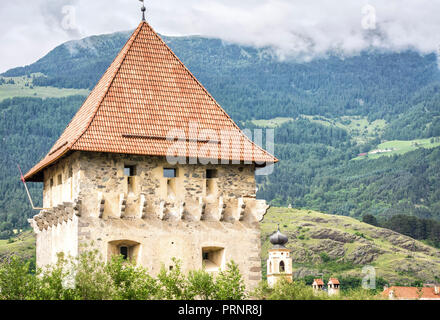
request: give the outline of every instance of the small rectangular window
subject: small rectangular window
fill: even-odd
[[[215,179],[217,178],[217,170],[213,169],[209,169],[207,170],[206,171],[206,194],[209,195],[215,195],[217,192],[217,183]]]
[[[125,167],[124,165],[124,176],[126,176],[131,177],[136,175],[136,173],[135,166],[130,166],[126,165]]]
[[[206,178],[208,179],[212,179],[217,178],[217,170],[213,169],[210,169],[206,170]]]
[[[57,179],[59,180],[57,182],[59,186],[60,185],[62,184],[62,176],[63,175],[59,174]]]
[[[52,177],[50,180],[50,187],[53,187],[54,183],[54,181]]]
[[[126,246],[121,246],[120,249],[120,253],[123,257],[124,260],[127,260],[128,258],[128,247]]]
[[[173,168],[164,168],[163,171],[164,178],[176,178],[177,176],[177,169]]]

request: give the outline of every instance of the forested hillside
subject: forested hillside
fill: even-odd
[[[307,62],[277,59],[269,48],[259,49],[224,43],[220,40],[197,37],[164,37],[167,43],[242,128],[254,128],[268,124],[275,129],[275,155],[281,160],[271,175],[259,178],[259,196],[276,205],[319,210],[323,212],[352,216],[360,219],[368,213],[386,220],[397,213],[440,220],[440,148],[435,147],[440,135],[440,75],[435,54],[423,55],[410,51],[397,53],[370,51],[351,57],[332,56]],[[86,96],[72,96],[63,98],[13,98],[0,101],[1,159],[0,164],[0,237],[10,237],[13,228],[27,226],[26,219],[32,214],[18,177],[16,162],[26,171],[46,153],[80,106]],[[110,35],[97,36],[63,44],[32,65],[13,69],[0,76],[0,90],[17,77],[28,76],[34,89],[49,86],[61,88],[91,89],[124,44],[130,33],[124,32]],[[358,154],[375,150],[385,140],[410,140],[432,137],[432,147],[415,143],[411,152],[396,152],[376,158],[366,156],[359,160]],[[41,198],[41,186],[35,185],[31,189],[35,199]],[[282,116],[283,121],[269,121]]]

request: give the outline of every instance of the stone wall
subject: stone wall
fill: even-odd
[[[121,247],[126,247],[131,258],[148,269],[155,276],[162,266],[168,268],[172,267],[172,257],[181,260],[183,270],[201,269],[203,265],[203,250],[207,248],[220,248],[225,262],[233,260],[238,264],[247,286],[250,290],[261,280],[260,243],[260,233],[259,224],[267,210],[266,201],[256,200],[256,189],[253,165],[182,165],[170,166],[164,158],[104,153],[77,152],[52,167],[45,175],[45,181],[67,169],[73,171],[72,178],[63,180],[67,183],[72,182],[72,194],[76,200],[80,200],[80,209],[68,223],[59,219],[61,226],[53,225],[49,227],[42,222],[37,227],[37,264],[41,266],[51,261],[57,250],[80,251],[97,248],[104,259],[108,259],[114,254],[120,252]],[[207,194],[206,169],[215,169],[217,174],[213,180],[217,190],[212,194]],[[168,179],[163,176],[163,168],[177,168],[177,177],[171,181],[174,191],[171,195],[168,190]],[[45,187],[45,204],[59,202],[49,198],[58,192]],[[125,166],[135,166],[134,175],[129,178],[123,174]],[[64,229],[69,229],[64,240],[59,239]],[[76,236],[71,236],[71,230],[75,230]]]

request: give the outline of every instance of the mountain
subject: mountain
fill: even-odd
[[[270,176],[258,176],[259,196],[278,206],[291,204],[295,207],[354,217],[360,220],[367,213],[385,221],[396,215],[401,214],[427,219],[440,220],[440,156],[440,75],[435,54],[421,55],[414,51],[390,52],[370,50],[355,56],[328,56],[308,62],[278,59],[270,48],[255,48],[226,43],[221,40],[195,37],[163,37],[167,43],[242,128],[275,128],[275,154],[281,161]],[[129,31],[108,35],[96,36],[62,44],[34,64],[9,70],[0,77],[0,93],[11,92],[8,99],[0,100],[0,149],[0,195],[0,238],[10,237],[13,228],[27,226],[27,218],[33,214],[17,175],[16,163],[20,163],[25,171],[42,158],[61,133],[85,98],[84,93],[91,89],[127,40]],[[41,186],[31,184],[31,192],[35,200],[41,199]],[[383,154],[378,152],[384,143],[393,146]],[[440,241],[440,235],[429,235]]]
[[[410,285],[418,280],[424,283],[434,283],[440,281],[440,251],[413,239],[387,229],[380,228],[364,223],[352,218],[325,214],[313,211],[281,208],[271,208],[264,218],[262,225],[262,240],[263,272],[265,272],[267,255],[267,251],[271,246],[268,238],[276,229],[279,223],[281,231],[289,237],[289,241],[286,246],[292,251],[294,278],[306,278],[323,274],[324,278],[333,277],[338,277],[344,286],[344,279],[362,279],[368,274],[363,272],[364,267],[370,266],[375,268],[376,276],[392,284]]]

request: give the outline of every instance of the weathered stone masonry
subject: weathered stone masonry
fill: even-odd
[[[106,153],[76,152],[45,172],[44,205],[57,204],[54,208],[40,212],[33,220],[34,228],[37,234],[37,263],[39,267],[56,262],[57,252],[63,252],[75,256],[86,250],[97,248],[105,260],[118,253],[118,246],[126,246],[131,250],[130,258],[149,269],[152,274],[157,274],[163,264],[168,268],[172,266],[172,257],[180,259],[184,271],[203,268],[203,249],[223,250],[221,260],[217,263],[220,270],[231,259],[238,264],[248,286],[253,288],[261,278],[260,257],[260,236],[259,223],[268,208],[263,200],[256,200],[255,193],[254,165],[184,165],[170,166],[163,157],[137,156]],[[163,177],[163,168],[175,168],[177,173],[175,184],[175,194],[169,196],[167,192],[168,179]],[[216,187],[213,194],[208,194],[206,172],[213,169],[217,172],[215,180]],[[123,175],[126,166],[134,167],[136,172],[129,191],[129,177]],[[64,184],[50,187],[50,180],[56,178],[61,174]],[[74,200],[58,203],[61,194],[67,195],[61,200],[66,200],[71,191]]]

